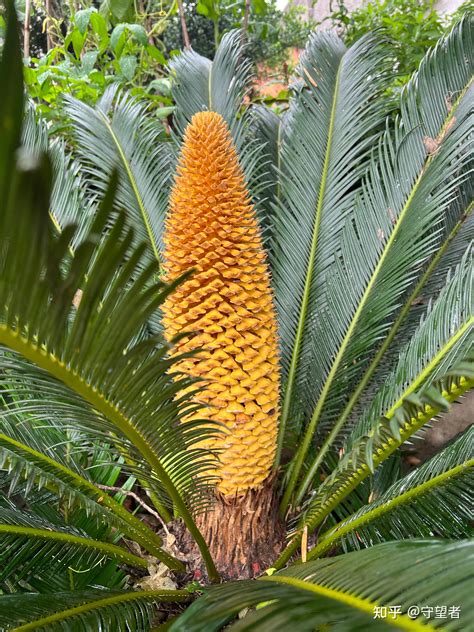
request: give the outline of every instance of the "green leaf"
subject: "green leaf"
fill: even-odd
[[[0,624],[6,630],[12,629],[23,632],[46,629],[52,632],[66,630],[126,630],[130,632],[142,632],[150,628],[157,607],[161,603],[175,603],[184,602],[189,599],[189,594],[183,590],[127,591],[95,591],[90,590],[82,592],[70,592],[46,595],[38,594],[20,594],[0,596]]]
[[[121,178],[121,184],[117,192],[117,206],[126,209],[129,219],[133,224],[138,240],[147,242],[147,260],[160,261],[161,241],[174,163],[168,144],[155,142],[161,130],[158,122],[148,115],[148,107],[145,103],[119,93],[116,85],[108,88],[94,108],[72,97],[66,97],[66,110],[72,121],[77,150],[76,155],[85,174],[89,176],[94,186],[104,193],[113,170],[118,168]]]
[[[76,58],[79,60],[85,43],[86,35],[81,34],[80,30],[76,28],[70,33],[70,40],[72,44]]]
[[[127,28],[132,34],[138,43],[144,46],[148,46],[148,37],[145,29],[142,25],[136,24],[130,23],[132,24],[127,24]]]
[[[162,95],[167,96],[171,96],[171,85],[169,80],[164,78],[158,78],[160,79],[155,79],[150,82],[147,87],[147,91],[151,92],[153,90]]]
[[[365,506],[318,537],[318,544],[308,553],[308,559],[313,559],[322,555],[337,544],[342,543],[345,548],[358,548],[393,539],[405,539],[419,537],[441,536],[446,538],[467,537],[472,533],[468,525],[471,507],[470,490],[474,481],[474,461],[472,457],[474,445],[474,426],[467,429],[465,433],[424,464],[395,483],[375,500]]]
[[[159,63],[163,65],[167,64],[166,63],[166,59],[164,55],[161,50],[159,50],[156,46],[149,44],[148,44],[146,49],[148,54],[151,58],[155,60]]]
[[[87,51],[82,58],[82,67],[85,73],[89,74],[93,69],[98,57],[98,51]]]
[[[112,14],[116,19],[121,20],[126,16],[130,9],[132,5],[132,0],[109,0],[109,7]]]
[[[90,23],[92,14],[97,12],[94,6],[89,8],[77,11],[74,15],[74,22],[78,29],[81,35],[85,34]]]
[[[15,476],[22,480],[27,480],[29,486],[44,487],[69,503],[76,503],[85,509],[87,515],[96,517],[98,521],[113,527],[129,538],[137,542],[153,555],[179,570],[180,565],[175,562],[167,555],[162,555],[160,538],[143,523],[127,511],[105,492],[94,484],[86,471],[77,471],[79,464],[71,465],[68,454],[64,455],[59,447],[49,447],[67,445],[64,434],[44,426],[34,426],[11,412],[4,411],[0,423],[0,467],[15,471]],[[10,483],[10,494],[15,493],[13,478]]]
[[[457,269],[451,277],[434,305],[430,307],[425,318],[420,324],[419,329],[401,353],[398,365],[386,381],[382,383],[366,410],[362,412],[344,447],[344,455],[332,472],[317,489],[307,508],[299,526],[307,525],[311,532],[334,508],[344,498],[400,445],[437,414],[445,409],[446,403],[454,401],[473,384],[469,371],[461,375],[455,366],[471,359],[474,319],[472,315],[472,253],[470,247]],[[297,547],[302,533],[298,533],[279,559],[278,566]],[[429,394],[431,390],[442,396],[443,402]],[[393,431],[394,420],[398,427],[398,433]],[[415,392],[417,398],[410,397]]]
[[[23,511],[0,509],[0,566],[0,583],[3,587],[13,576],[18,581],[27,577],[29,573],[39,573],[48,566],[86,568],[99,563],[106,557],[143,569],[147,569],[147,561],[116,545],[91,538],[74,527],[63,527],[41,520],[36,516]]]
[[[165,107],[157,108],[155,111],[155,115],[158,119],[162,119],[166,118],[175,112],[175,107],[173,106],[168,106],[170,107]]]
[[[90,19],[90,23],[94,32],[98,36],[100,47],[100,52],[104,52],[109,42],[109,38],[106,20],[101,14],[97,12],[92,12]]]
[[[119,65],[122,73],[127,80],[132,81],[134,77],[137,66],[137,60],[135,56],[131,55],[127,55],[121,57],[119,61]]]
[[[353,631],[401,629],[419,631],[436,629],[437,619],[421,612],[416,620],[408,616],[408,608],[415,605],[432,607],[453,604],[460,609],[460,616],[449,620],[450,630],[464,631],[472,609],[472,568],[474,552],[474,543],[470,541],[453,542],[409,540],[405,542],[387,543],[341,556],[301,564],[256,581],[232,582],[209,590],[170,626],[170,632],[217,632],[222,629],[245,631],[271,632],[275,630],[296,629],[300,632],[312,632],[316,629],[345,629]],[[246,608],[256,608],[241,619],[234,622],[238,614]],[[400,613],[396,617],[389,613],[389,607],[400,606]],[[376,607],[386,606],[386,614],[377,616]]]
[[[125,41],[127,24],[121,23],[116,25],[113,30],[110,37],[110,45],[113,51],[118,55],[120,55]]]
[[[387,101],[382,97],[387,74],[387,51],[383,41],[371,34],[364,37],[348,50],[334,34],[323,32],[312,35],[300,62],[298,91],[293,100],[281,136],[281,168],[279,205],[275,212],[274,249],[271,262],[280,324],[283,378],[283,396],[279,435],[279,455],[283,446],[287,422],[292,417],[292,431],[299,431],[304,415],[313,409],[315,396],[321,394],[319,407],[325,400],[327,391],[332,382],[324,382],[337,353],[338,333],[344,326],[343,313],[339,311],[337,322],[329,321],[326,279],[330,269],[336,271],[335,253],[339,250],[343,225],[354,205],[354,192],[368,166],[370,149],[376,141],[387,114]],[[315,430],[316,417],[309,423],[281,507],[287,506]],[[325,324],[333,332],[321,331]],[[347,303],[352,295],[345,290]],[[373,68],[379,70],[374,77]]]
[[[314,406],[286,495],[287,502],[320,420],[324,418],[328,428],[345,402],[347,394],[355,385],[370,361],[373,350],[389,329],[404,293],[416,284],[425,263],[438,247],[438,233],[454,193],[466,178],[466,169],[469,159],[468,147],[470,126],[469,105],[472,95],[472,57],[467,56],[472,47],[472,22],[464,20],[429,53],[421,65],[419,72],[406,87],[401,100],[401,115],[393,135],[387,131],[373,158],[361,192],[354,201],[354,211],[341,232],[340,253],[335,260],[321,290],[324,304],[320,304],[317,326],[307,329],[313,337],[312,359],[307,372],[305,393],[314,394]],[[309,487],[322,458],[320,453],[309,466],[296,496],[297,503]],[[447,91],[457,94],[457,100],[449,108],[444,95]],[[437,140],[437,149],[434,153],[427,149],[427,137]]]

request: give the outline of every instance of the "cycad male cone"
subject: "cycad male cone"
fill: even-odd
[[[228,431],[216,440],[213,446],[221,451],[218,488],[225,496],[240,495],[259,486],[270,474],[276,445],[279,389],[279,369],[276,319],[265,254],[255,215],[227,125],[219,113],[201,112],[194,116],[186,131],[176,179],[171,196],[164,237],[165,272],[168,279],[173,279],[192,267],[196,272],[167,299],[163,307],[165,331],[168,339],[183,331],[198,332],[195,336],[180,343],[178,351],[186,351],[200,347],[205,349],[196,356],[180,362],[177,369],[194,377],[206,380],[203,391],[198,395],[199,401],[208,406],[197,415],[224,423]]]

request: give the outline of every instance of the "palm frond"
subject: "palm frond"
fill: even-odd
[[[320,307],[317,322],[310,328],[313,341],[313,355],[304,392],[310,394],[312,411],[284,499],[283,508],[287,505],[320,420],[330,427],[346,402],[347,394],[363,374],[379,341],[387,332],[404,295],[416,283],[425,263],[438,247],[437,233],[442,230],[445,213],[466,176],[465,167],[470,163],[469,150],[471,126],[470,107],[472,96],[472,20],[466,18],[425,57],[418,72],[405,88],[401,102],[401,114],[393,134],[387,131],[373,157],[360,194],[356,198],[352,216],[344,225],[340,245],[341,249],[325,281],[325,304]],[[309,484],[322,457],[322,449],[297,492],[300,499]],[[427,138],[435,139],[436,151],[427,149]],[[457,94],[456,102],[449,104],[446,99],[447,94]]]
[[[366,404],[374,394],[378,385],[384,381],[396,365],[401,350],[413,336],[429,301],[437,297],[444,285],[448,272],[457,265],[468,247],[474,231],[473,198],[473,188],[471,180],[467,179],[459,189],[456,197],[450,205],[445,217],[443,230],[439,234],[439,245],[427,264],[413,289],[404,299],[404,303],[363,375],[324,441],[320,461],[324,456],[325,448],[336,440],[341,441],[341,437],[349,432]]]
[[[263,577],[257,581],[236,582],[211,589],[185,612],[170,628],[170,632],[217,632],[222,629],[268,632],[287,629],[311,632],[324,626],[361,632],[368,629],[383,630],[397,627],[406,630],[428,630],[437,628],[441,621],[422,609],[417,619],[408,616],[408,607],[419,604],[433,608],[442,604],[454,604],[458,607],[459,619],[449,618],[449,630],[466,630],[468,613],[472,607],[472,590],[474,543],[470,541],[452,542],[413,540],[400,543],[384,543],[368,549],[297,565],[268,577]],[[232,623],[238,615],[249,608],[253,609],[236,622]],[[377,616],[377,607],[385,606],[385,616]],[[388,610],[394,606],[400,606],[397,616]]]
[[[79,569],[93,567],[106,557],[138,568],[147,569],[148,564],[145,559],[129,552],[127,549],[112,543],[90,537],[76,527],[54,524],[40,518],[36,515],[24,511],[9,509],[0,509],[0,585],[4,586],[13,576],[16,582],[26,579],[29,573],[40,574],[43,568],[65,568],[72,567]]]
[[[152,487],[164,488],[201,548],[211,576],[217,577],[205,543],[192,518],[188,504],[207,489],[208,479],[204,474],[216,462],[207,449],[195,447],[198,440],[212,436],[216,430],[207,422],[179,423],[196,406],[188,404],[190,395],[176,399],[176,393],[192,385],[188,378],[172,380],[167,373],[176,360],[165,357],[169,348],[159,336],[144,338],[141,334],[150,316],[175,286],[151,283],[158,270],[157,260],[141,267],[147,244],[134,245],[134,232],[127,228],[123,214],[119,214],[110,230],[103,236],[110,217],[114,186],[109,190],[84,240],[72,256],[69,247],[75,231],[71,224],[57,236],[48,218],[50,191],[50,167],[45,157],[21,156],[17,164],[12,153],[2,164],[10,176],[9,190],[3,199],[0,217],[0,344],[12,352],[1,354],[2,368],[24,385],[24,399],[31,412],[36,406],[42,415],[49,408],[65,411],[68,417],[108,435],[110,442],[121,446]],[[44,396],[37,402],[27,386],[35,381],[44,389]],[[19,143],[19,136],[16,141],[2,144],[2,153]],[[7,181],[2,171],[0,180]],[[22,111],[20,93],[18,105]]]
[[[370,404],[360,415],[345,445],[348,449],[361,436],[371,431],[376,425],[381,416],[392,417],[393,411],[399,407],[402,401],[414,393],[427,393],[432,384],[443,377],[456,365],[472,356],[472,345],[474,337],[474,323],[473,308],[474,304],[473,283],[474,276],[473,259],[473,249],[471,244],[454,272],[448,276],[445,286],[436,301],[429,306],[417,329],[406,346],[401,351],[398,362],[388,380],[383,382]],[[395,420],[393,429],[396,435]]]
[[[307,395],[302,387],[308,366],[317,361],[313,347],[313,320],[324,304],[323,282],[329,268],[334,262],[343,221],[351,209],[354,192],[368,164],[368,152],[383,126],[387,110],[387,103],[381,96],[386,76],[385,47],[374,35],[367,35],[349,50],[332,33],[317,33],[311,37],[301,61],[299,72],[301,83],[298,94],[293,98],[281,135],[281,157],[280,194],[275,212],[274,253],[271,262],[279,314],[283,369],[286,382],[280,425],[279,452],[283,443],[287,421],[291,417],[296,428],[301,425]]]
[[[52,594],[19,594],[4,596],[0,599],[0,625],[3,630],[14,630],[24,632],[39,630],[82,632],[86,630],[113,630],[117,632],[142,632],[151,628],[152,622],[157,609],[161,603],[187,602],[190,594],[183,590],[127,591],[94,591],[90,590]]]
[[[49,427],[44,421],[40,426],[9,412],[3,411],[0,422],[0,468],[7,470],[9,475],[9,495],[15,494],[18,483],[25,483],[25,494],[26,498],[33,487],[37,489],[46,488],[53,493],[70,509],[78,505],[91,517],[118,530],[121,534],[135,541],[158,559],[162,558],[161,538],[93,482],[88,471],[81,468],[77,459],[71,459],[69,445],[66,441],[65,433],[54,427]],[[177,568],[175,560],[165,554],[164,559],[169,566]]]
[[[72,157],[61,139],[50,137],[46,123],[42,120],[33,103],[28,103],[23,121],[22,136],[22,146],[34,153],[48,152],[52,163],[52,186],[50,204],[50,216],[59,233],[65,225],[74,223],[78,226],[72,248],[83,238],[91,221],[96,209],[96,204],[95,200],[86,196],[85,191],[85,183],[81,174],[81,167]]]
[[[65,96],[65,111],[71,120],[73,135],[76,145],[75,155],[90,187],[90,195],[105,194],[113,170],[118,170],[119,178],[115,203],[117,208],[126,209],[128,220],[133,224],[137,241],[147,243],[145,261],[159,260],[163,227],[174,164],[174,157],[169,143],[159,141],[163,134],[163,128],[160,122],[148,113],[146,105],[131,97],[120,93],[115,85],[108,88],[94,108],[70,96]]]
[[[263,236],[268,253],[272,258],[275,239],[274,235],[275,225],[275,211],[280,195],[279,171],[281,167],[281,145],[282,131],[286,120],[286,116],[279,116],[267,106],[257,105],[252,107],[250,112],[254,137],[263,150],[261,158],[262,166],[262,173],[260,178],[261,190],[261,200],[257,207]]]
[[[474,331],[474,319],[472,315],[472,256],[470,248],[436,302],[428,311],[416,334],[402,352],[398,365],[392,374],[382,385],[366,411],[361,416],[345,444],[344,455],[330,475],[316,490],[302,521],[311,530],[318,526],[340,501],[344,498],[400,445],[459,397],[472,386],[474,380],[472,357],[472,339]],[[280,559],[288,559],[288,555],[298,546],[301,536],[299,532]],[[306,479],[311,480],[309,471]]]
[[[373,545],[379,542],[412,538],[436,536],[448,538],[469,537],[471,530],[468,525],[472,504],[472,485],[474,481],[474,461],[472,457],[474,448],[474,426],[467,429],[465,433],[420,467],[392,485],[388,490],[344,520],[318,537],[318,543],[308,554],[308,559],[319,557],[336,545],[341,544],[347,549],[356,549]]]
[[[65,540],[61,550],[61,534],[55,538],[55,533],[43,540],[44,548],[39,547],[38,565],[41,570],[36,571],[34,557],[31,563],[31,568],[24,568],[27,556],[20,556],[21,547],[35,549],[38,532],[29,530],[24,533],[1,533],[4,541],[11,540],[13,552],[10,557],[15,557],[18,552],[18,559],[10,568],[7,579],[2,583],[2,590],[5,594],[28,591],[49,593],[71,590],[83,590],[89,587],[116,589],[124,587],[127,582],[127,574],[141,574],[145,572],[141,564],[137,566],[125,565],[112,555],[103,553],[100,548],[110,543],[118,547],[119,553],[124,545],[126,552],[132,552],[141,559],[138,547],[131,547],[130,542],[122,538],[112,525],[105,521],[99,523],[94,517],[90,516],[78,505],[67,505],[46,488],[35,488],[29,489],[28,482],[17,480],[13,496],[7,496],[0,492],[0,507],[15,514],[19,511],[40,527],[40,534],[43,527],[75,536],[83,536],[87,541],[74,538]],[[5,471],[0,471],[0,483],[3,489],[8,489],[12,477]],[[61,551],[70,550],[77,564],[68,564]],[[48,550],[59,552],[47,562]],[[96,542],[96,547],[88,545],[92,542]]]
[[[224,34],[212,62],[191,49],[185,50],[171,61],[170,70],[173,81],[172,90],[176,105],[175,118],[178,129],[181,135],[195,113],[206,110],[218,112],[227,121],[236,145],[241,150],[244,129],[242,119],[239,115],[245,95],[249,90],[252,77],[251,65],[245,54],[245,45],[243,33],[237,29]]]

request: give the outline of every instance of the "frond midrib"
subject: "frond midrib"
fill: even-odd
[[[329,588],[320,584],[309,582],[292,577],[286,577],[281,575],[260,578],[262,581],[273,582],[290,586],[296,589],[307,591],[320,596],[330,599],[368,615],[373,620],[375,609],[380,603],[354,595],[339,589]],[[398,615],[396,618],[388,617],[384,619],[384,623],[405,630],[420,632],[435,628],[427,624],[422,624],[409,618],[404,615]]]
[[[156,242],[147,212],[135,179],[126,156],[120,143],[107,116],[100,110],[98,110],[98,114],[105,124],[116,147],[125,170],[134,194],[136,198],[145,226],[147,233],[149,237],[154,256],[159,263],[161,262],[158,246]]]
[[[331,529],[320,536],[318,545],[313,548],[308,554],[308,560],[315,559],[327,551],[336,542],[345,535],[376,519],[398,507],[412,501],[416,498],[445,483],[452,478],[462,475],[466,470],[474,466],[474,458],[463,463],[442,473],[391,499],[386,501],[381,505],[365,513],[358,518],[351,520],[351,516],[342,521]]]
[[[125,509],[110,496],[91,482],[77,473],[50,457],[0,432],[0,440],[14,446],[62,473],[75,482],[78,486],[77,493],[81,493],[84,487],[88,489],[96,498],[87,497],[91,500],[108,509],[129,525],[129,530],[127,531],[122,527],[124,534],[132,537],[147,550],[154,555],[168,557],[161,548],[162,541],[160,537],[132,514]],[[172,557],[167,563],[173,563]]]
[[[409,312],[414,300],[417,298],[450,244],[458,233],[465,219],[472,211],[474,207],[474,202],[471,202],[465,212],[462,219],[457,222],[435,255],[407,300],[383,341],[380,347],[356,388],[340,416],[332,427],[331,431],[321,446],[312,468],[315,472],[322,462],[325,455],[342,428],[360,397],[383,357]]]
[[[375,469],[393,453],[397,448],[435,416],[441,412],[442,408],[426,404],[422,412],[411,418],[400,430],[400,438],[396,439],[392,436],[381,445],[373,456],[373,469]],[[371,470],[366,463],[362,463],[351,475],[349,479],[346,479],[344,484],[334,491],[325,501],[318,512],[309,520],[304,523],[311,533],[337,505],[356,488],[360,482],[370,474]],[[443,391],[442,396],[449,404],[456,400],[464,393],[474,387],[474,379],[461,378],[459,384],[454,384],[449,392]],[[273,566],[278,569],[284,566],[299,547],[302,537],[302,533],[299,529]]]
[[[63,542],[82,547],[93,549],[101,552],[108,557],[120,560],[133,566],[148,569],[148,564],[146,560],[127,551],[121,547],[114,544],[86,537],[48,529],[44,529],[36,527],[29,527],[21,525],[7,524],[0,524],[0,534],[24,536],[30,538]]]

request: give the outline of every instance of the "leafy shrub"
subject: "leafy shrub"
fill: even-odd
[[[452,16],[443,17],[435,8],[433,0],[371,0],[363,6],[350,12],[346,8],[343,0],[338,3],[338,8],[329,18],[335,28],[339,29],[347,45],[351,45],[368,32],[378,29],[382,29],[389,39],[393,48],[393,60],[395,77],[394,86],[401,86],[405,84],[411,75],[416,69],[429,48],[434,46],[449,25],[455,23],[463,13],[472,8],[472,1],[465,2]]]

